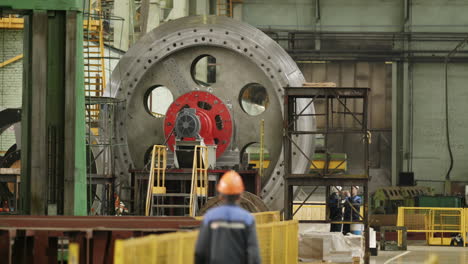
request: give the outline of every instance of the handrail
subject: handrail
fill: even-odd
[[[190,200],[189,205],[190,213],[189,211],[190,216],[194,217],[196,213],[196,209],[198,200],[198,196],[203,196],[206,203],[208,196],[208,150],[206,146],[197,145],[194,149],[194,153],[192,173],[190,195]]]
[[[153,196],[153,194],[158,193],[165,193],[166,191],[165,183],[165,179],[167,163],[167,153],[166,146],[162,145],[154,145],[153,147],[152,154],[150,172],[148,183],[146,203],[145,211],[145,215],[148,216],[151,214],[151,207]],[[155,182],[155,170],[156,172],[156,186],[154,186]]]

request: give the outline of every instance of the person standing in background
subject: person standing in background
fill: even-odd
[[[346,200],[344,204],[344,221],[359,221],[360,217],[359,215],[360,207],[362,202],[361,198],[356,194],[358,194],[359,186],[352,186],[351,191],[351,195],[349,192],[345,192]],[[351,224],[344,224],[343,227],[343,234],[345,235],[351,231]]]
[[[342,197],[342,192],[341,194],[342,187],[340,186],[334,186],[330,188],[332,189],[332,191],[331,195],[329,197],[329,208],[330,212],[329,216],[329,220],[334,221],[342,221],[343,219],[343,206],[345,201]],[[330,232],[342,232],[342,224],[336,224],[332,223],[330,226]]]

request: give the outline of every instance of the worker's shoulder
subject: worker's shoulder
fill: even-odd
[[[242,208],[237,206],[222,205],[211,209],[207,212],[204,218],[204,222],[206,223],[217,220],[224,220],[234,222],[243,222],[249,225],[253,224],[255,220],[253,216],[249,212]]]

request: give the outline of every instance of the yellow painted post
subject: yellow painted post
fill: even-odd
[[[191,182],[191,187],[189,205],[189,212],[190,216],[194,217],[195,215],[194,205],[196,201],[195,201],[197,190],[197,152],[198,146],[195,146],[195,149],[193,161],[192,175]]]
[[[68,252],[69,250],[68,257],[68,263],[71,264],[79,264],[79,244],[77,243],[69,243],[69,245]]]
[[[204,165],[203,170],[204,174],[205,186],[205,196],[207,200],[208,198],[208,186],[209,188],[208,180],[208,176],[207,172],[208,168],[208,149],[206,148],[204,152]]]
[[[464,208],[466,209],[462,209],[461,214],[462,212],[461,226],[462,224],[462,235],[464,243],[463,245],[465,248],[467,243],[468,243],[467,239],[468,225],[468,208]]]
[[[152,154],[151,165],[150,169],[150,173],[148,182],[147,195],[146,200],[145,215],[148,216],[150,215],[151,207],[150,209],[151,203],[152,195],[154,183],[154,166],[156,150],[156,145],[153,146]]]
[[[264,165],[264,119],[262,119],[260,123],[260,152],[259,171],[259,175],[261,179],[263,177]]]
[[[398,207],[397,224],[397,226],[404,226],[404,208],[402,207]],[[397,230],[397,242],[398,246],[402,246],[402,232],[401,230]]]
[[[123,251],[123,241],[119,239],[117,239],[116,241],[115,239],[114,252],[114,264],[123,264],[125,263],[123,257],[124,252]]]

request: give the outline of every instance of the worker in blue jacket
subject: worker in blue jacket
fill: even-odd
[[[352,186],[350,195],[349,192],[345,192],[346,200],[344,204],[344,221],[359,221],[360,219],[360,215],[359,215],[361,203],[362,203],[361,196],[360,198],[357,194],[359,189],[359,186]],[[344,224],[343,227],[343,234],[345,234],[350,233],[351,229],[351,228],[350,224]]]
[[[342,198],[342,192],[341,194],[342,187],[340,186],[336,186],[332,187],[332,193],[330,194],[328,204],[329,202],[329,220],[332,221],[339,221],[339,222],[343,221],[343,208],[345,201],[346,200]],[[330,232],[342,232],[342,224],[332,223],[330,226]]]
[[[239,199],[241,194],[244,190],[244,185],[239,174],[234,171],[229,171],[224,174],[220,180],[217,189],[225,203],[224,205],[211,209],[205,214],[196,245],[195,252],[195,264],[254,264],[261,263],[260,258],[254,217],[248,212],[237,205]]]

